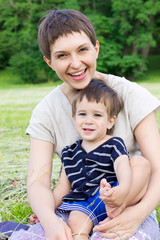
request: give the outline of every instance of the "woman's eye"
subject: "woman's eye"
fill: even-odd
[[[87,48],[82,48],[81,47],[80,52],[87,51]]]
[[[62,58],[66,56],[66,54],[62,54],[58,55],[58,58]]]

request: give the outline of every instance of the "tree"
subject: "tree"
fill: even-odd
[[[90,11],[90,17],[94,24],[96,29],[98,38],[100,42],[101,47],[98,66],[101,71],[104,71],[104,69],[112,73],[120,74],[130,78],[141,74],[146,68],[146,59],[148,55],[151,48],[156,46],[157,35],[154,34],[156,29],[154,20],[157,15],[160,11],[160,2],[157,0],[131,0],[108,0],[102,3],[100,0],[96,2],[96,9],[93,17]]]
[[[51,9],[64,9],[68,8],[72,9],[79,10],[85,14],[90,18],[94,25],[100,45],[100,52],[98,60],[98,70],[108,73],[123,75],[131,79],[134,77],[139,75],[145,71],[147,67],[147,58],[151,48],[155,48],[160,41],[160,29],[159,25],[160,5],[159,0],[108,0],[104,1],[100,0],[66,0],[0,0],[0,9],[1,13],[0,18],[0,47],[0,68],[2,69],[8,66],[12,67],[21,77],[24,81],[31,82],[47,81],[47,80],[56,76],[50,71],[44,62],[43,64],[43,57],[39,50],[37,42],[37,32],[40,18]]]

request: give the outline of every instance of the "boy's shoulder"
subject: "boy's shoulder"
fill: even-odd
[[[117,145],[119,143],[125,144],[124,143],[124,142],[122,138],[113,136],[112,137],[107,140],[107,141],[102,144],[102,146],[110,145],[114,145],[112,144]]]
[[[72,144],[67,146],[63,148],[62,153],[62,155],[67,155],[65,154],[69,155],[67,154],[73,154],[78,151],[81,141],[81,139],[78,140]]]

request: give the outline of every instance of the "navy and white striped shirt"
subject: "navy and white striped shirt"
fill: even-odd
[[[71,184],[71,189],[70,193],[63,197],[63,201],[74,200],[79,201],[83,200],[87,200],[89,196],[94,196],[99,189],[101,179],[104,178],[110,183],[117,180],[117,178],[114,169],[114,162],[119,156],[124,155],[128,155],[126,147],[122,139],[118,137],[112,137],[101,145],[95,149],[88,153],[81,147],[82,140],[79,140],[70,146],[65,147],[62,152],[62,156],[61,159],[65,169],[66,174]]]

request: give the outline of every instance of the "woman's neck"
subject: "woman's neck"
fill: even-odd
[[[71,87],[70,86],[70,85],[66,83],[62,83],[60,87],[62,91],[70,103],[72,103],[72,100],[75,94],[75,90]]]
[[[72,103],[72,100],[76,92],[76,89],[72,88],[68,83],[64,82],[63,82],[60,87],[61,87],[61,89],[64,94],[67,98],[70,103]],[[106,82],[107,82],[108,76],[109,75],[99,72],[96,71],[94,74],[94,76],[92,77],[97,78],[104,80]]]

